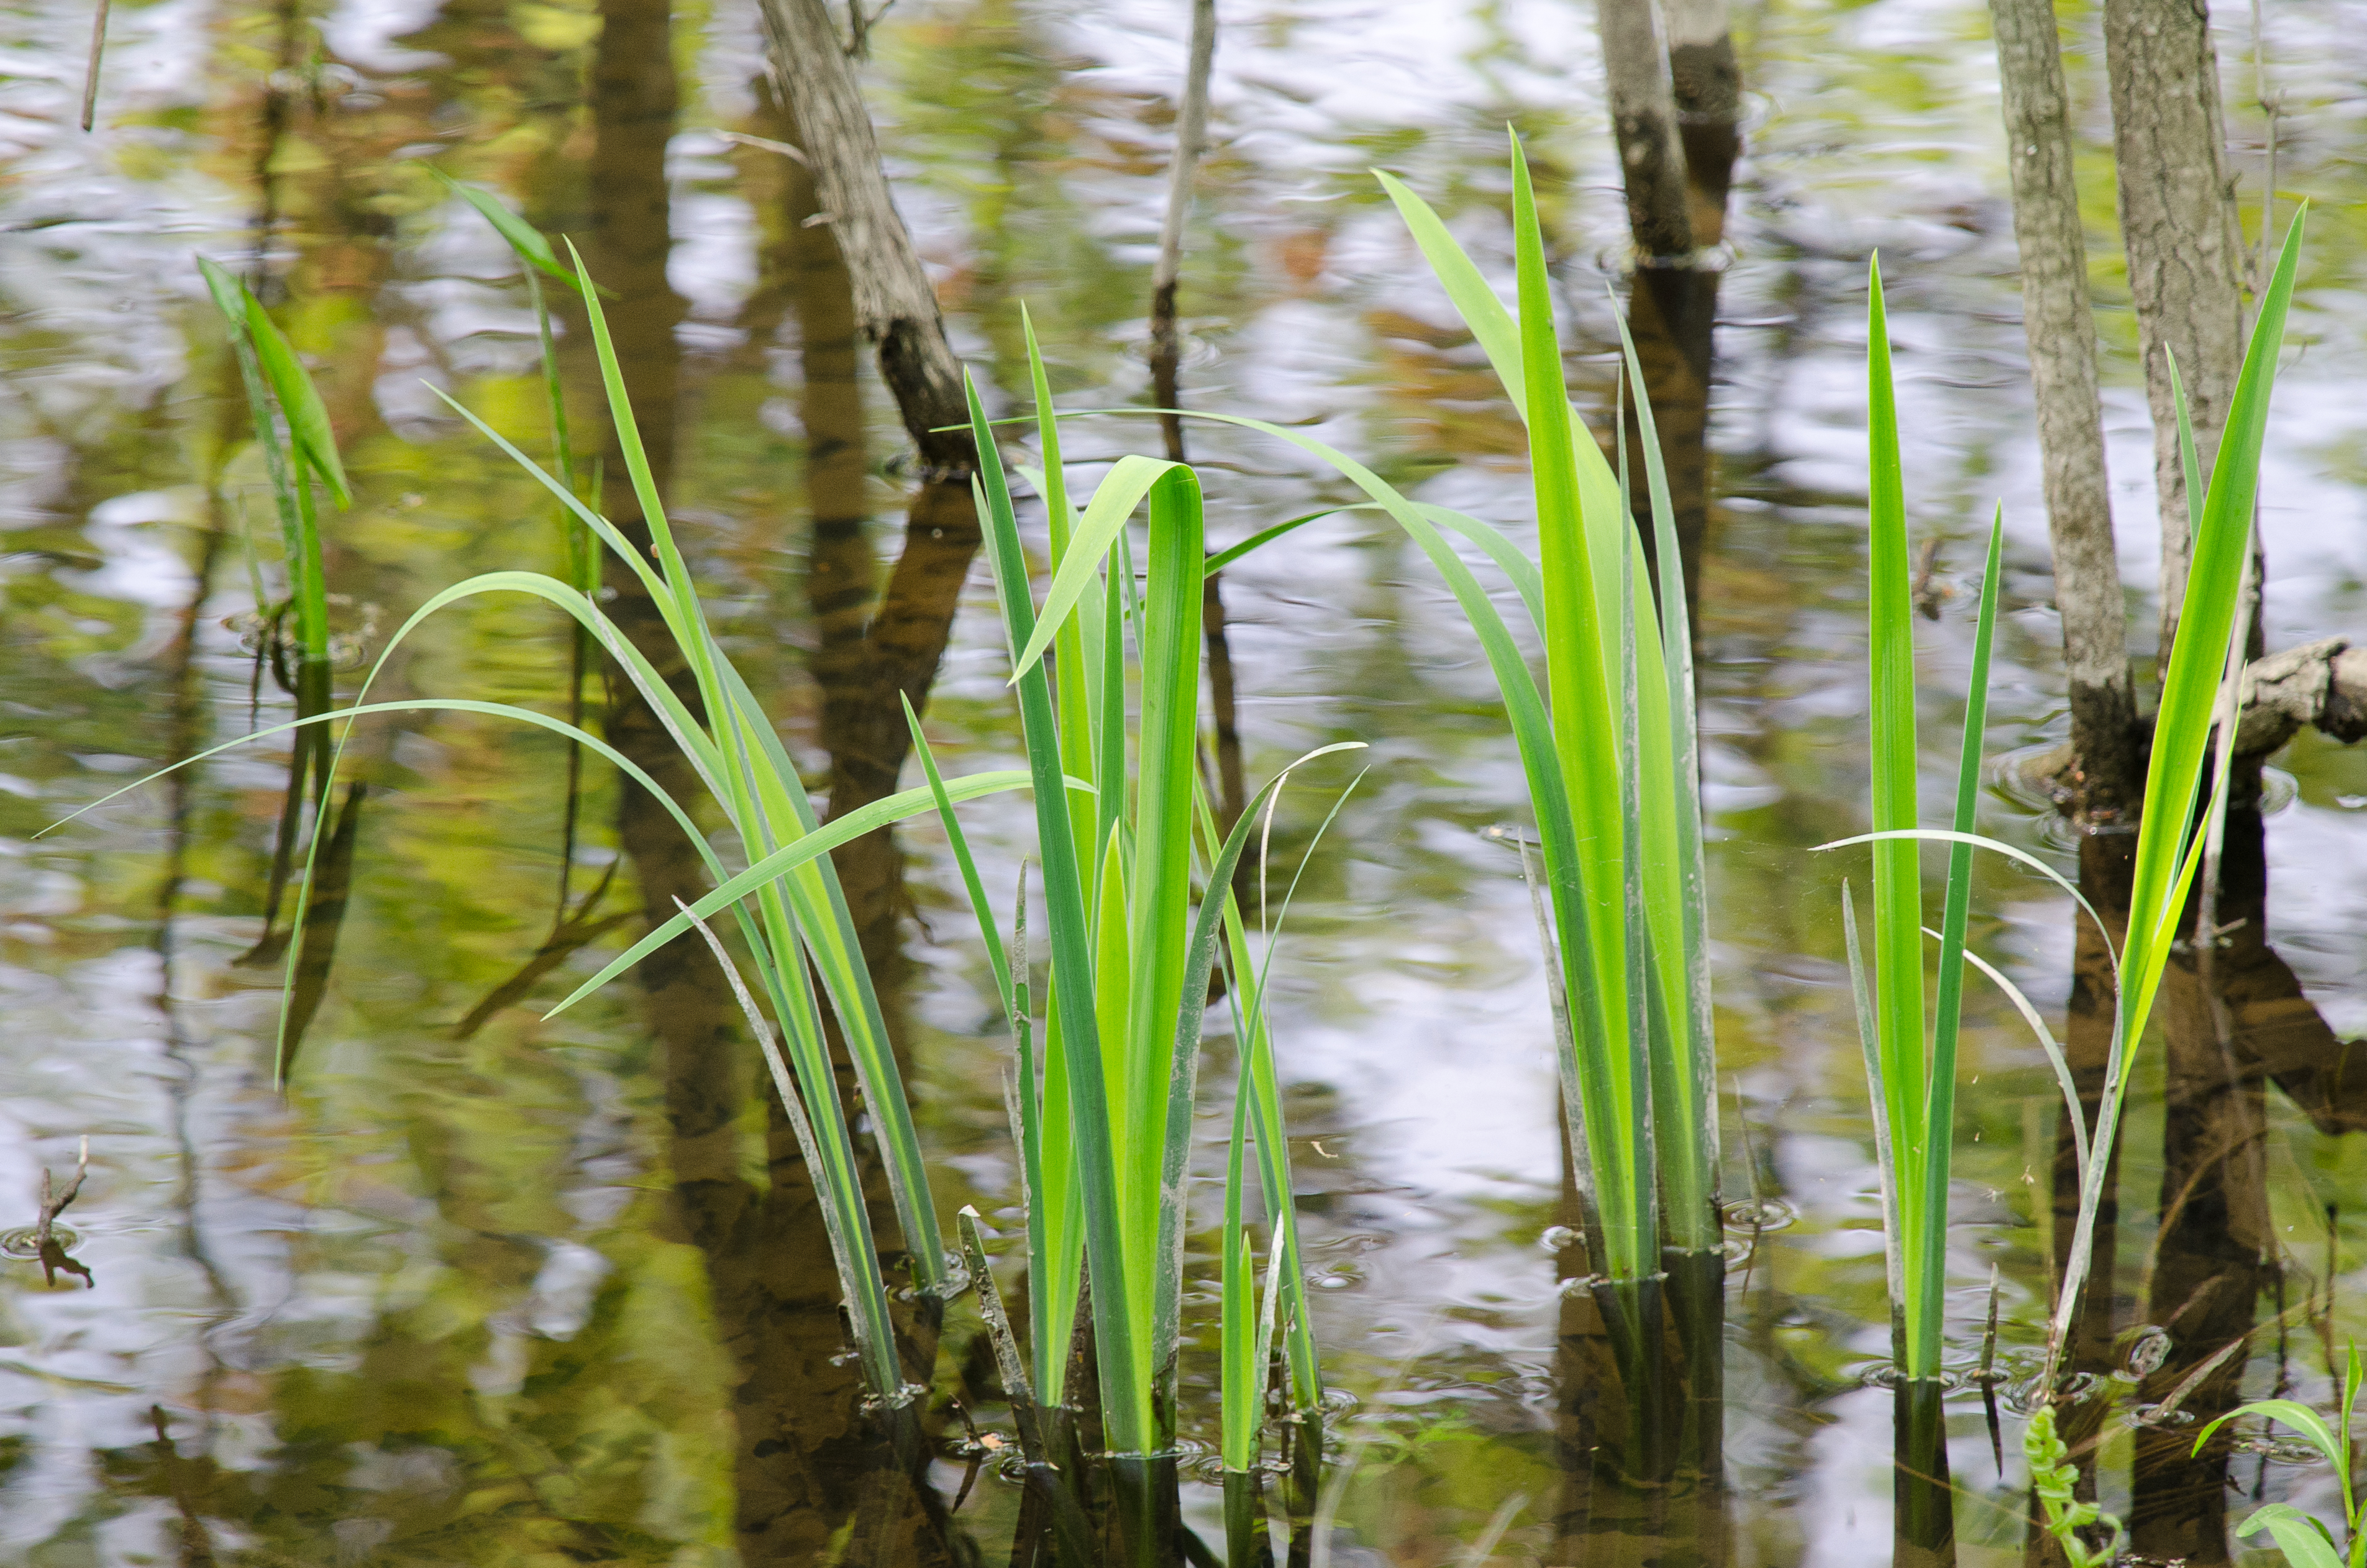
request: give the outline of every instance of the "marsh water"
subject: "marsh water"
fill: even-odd
[[[259,947],[287,760],[268,740],[147,785],[46,834],[41,829],[173,760],[287,716],[289,700],[257,669],[277,554],[269,491],[194,254],[260,278],[309,358],[355,480],[356,504],[325,525],[347,695],[389,635],[433,591],[478,570],[555,568],[561,533],[541,494],[430,390],[440,387],[540,453],[542,392],[526,287],[496,236],[429,166],[501,190],[538,226],[582,242],[615,294],[617,336],[683,536],[721,630],[819,788],[846,735],[844,595],[903,550],[914,475],[867,367],[744,0],[118,0],[97,101],[97,130],[76,129],[90,14],[53,0],[7,18],[0,84],[0,1561],[48,1565],[820,1562],[844,1547],[855,1504],[836,1454],[850,1439],[854,1374],[811,1203],[773,1179],[753,1065],[744,1043],[718,1040],[694,1071],[663,1032],[712,999],[627,984],[547,1022],[541,1014],[629,931],[615,785],[594,768],[565,874],[583,914],[551,971],[509,984],[551,937],[566,840],[567,749],[479,716],[411,714],[357,730],[328,874],[343,901],[288,1089],[274,1087],[280,970]],[[1953,768],[1981,532],[2001,499],[2010,539],[1987,751],[1996,758],[2061,739],[2064,709],[1986,13],[1968,0],[1761,1],[1737,14],[1749,105],[1715,339],[1708,532],[1698,592],[1729,1269],[1723,1551],[1744,1564],[1863,1564],[1893,1551],[1888,1300],[1863,1062],[1852,1025],[1839,887],[1863,874],[1812,846],[1863,829],[1863,297],[1877,246],[1890,289],[1917,532],[1941,540],[1920,630],[1929,812]],[[1240,727],[1252,779],[1319,744],[1370,747],[1365,778],[1314,850],[1275,970],[1278,1047],[1317,1327],[1335,1386],[1319,1553],[1333,1564],[1569,1563],[1567,1235],[1551,1024],[1520,858],[1491,829],[1526,808],[1494,688],[1462,619],[1417,552],[1366,513],[1301,529],[1227,571]],[[1625,240],[1590,8],[1380,0],[1226,4],[1215,87],[1216,147],[1187,237],[1187,401],[1305,425],[1425,497],[1526,526],[1521,431],[1366,170],[1398,171],[1501,277],[1505,125],[1540,161],[1575,386],[1606,417]],[[2203,1399],[2282,1391],[2325,1406],[2329,1357],[2361,1327],[2367,1074],[2367,753],[2304,734],[2230,829],[2223,1032],[2188,956],[2146,1055],[2121,1156],[2105,1360],[2113,1334],[2168,1328],[2173,1372],[2243,1339]],[[1143,402],[1150,263],[1182,64],[1185,6],[900,0],[865,70],[898,192],[957,345],[1002,408],[1020,408],[1023,301],[1045,337],[1057,392],[1077,409]],[[2367,16],[2353,0],[2222,8],[2217,35],[2239,191],[2256,236],[2273,99],[2277,184],[2318,204],[2272,429],[2261,521],[2271,648],[2367,629]],[[901,881],[883,874],[863,895],[941,1196],[1009,1230],[1016,1186],[999,1081],[1010,1058],[946,843],[934,826],[901,832]],[[2027,1371],[2045,1316],[2059,1114],[2054,1079],[2027,1031],[1994,990],[1972,1000],[1957,1132],[1952,1358],[1977,1360],[1996,1279],[2000,1363]],[[2111,244],[2109,129],[2092,17],[2068,10],[2121,545],[2139,644],[2157,553],[2135,329]],[[2098,1465],[2102,1500],[2133,1521],[2136,1551],[2225,1561],[2225,1514],[2245,1497],[2325,1506],[2332,1478],[2284,1451],[2188,1464],[2182,1440],[2114,1441]],[[565,710],[570,645],[549,614],[513,597],[466,604],[431,622],[374,693]],[[1018,750],[1003,645],[981,564],[957,588],[952,639],[929,704],[932,739],[950,770],[1009,765]],[[2069,901],[2002,860],[1983,866],[1976,947],[2057,1019],[2073,989]],[[1353,496],[1278,443],[1194,430],[1217,544]],[[2024,1551],[2026,1476],[2010,1416],[2000,1465],[1976,1385],[1948,1404],[1960,1556]],[[29,1251],[44,1172],[88,1171],[55,1277]],[[1279,859],[1305,850],[1351,770],[1309,769],[1277,818]],[[1016,796],[971,809],[990,887],[1009,886],[1028,818]],[[2074,865],[2059,827],[2004,790],[1985,798],[1984,830]],[[1002,1561],[1014,1503],[991,1470],[956,1515],[988,1562]],[[1070,457],[1157,449],[1147,420],[1080,423]],[[2198,1089],[2178,1039],[2237,1042],[2225,1076]],[[1213,1437],[1200,1344],[1184,1368],[1188,1435]],[[594,427],[581,331],[562,333],[574,416]],[[1206,1526],[1216,1494],[1187,1486],[1185,1511]],[[1212,1174],[1229,1122],[1204,1110]]]

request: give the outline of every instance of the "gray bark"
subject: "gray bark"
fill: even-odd
[[[895,204],[879,157],[876,135],[849,57],[823,0],[761,0],[771,68],[779,95],[792,108],[828,220],[851,270],[858,325],[877,348],[880,368],[931,479],[962,479],[976,467],[977,456],[966,430],[941,428],[967,424],[960,367],[946,340],[937,300]]]
[[[2286,744],[2304,728],[2314,728],[2329,739],[2345,745],[2367,739],[2367,645],[2335,636],[2249,660],[2241,682],[2234,756],[2238,763],[2258,763]],[[2054,794],[2058,802],[2068,805],[2076,790],[2074,749],[2067,744],[2030,759],[2020,770],[2022,779]]]
[[[2183,597],[2191,548],[2168,358],[2174,354],[2190,404],[2198,449],[2207,462],[2214,453],[2241,363],[2240,245],[2230,179],[2225,166],[2219,82],[2206,9],[2198,0],[2106,0],[2103,14],[2119,181],[2119,204],[2153,424],[2162,540],[2160,647],[2166,663]]]
[[[2094,327],[2088,288],[2086,235],[2078,207],[2067,103],[2052,0],[1992,0],[2021,270],[2024,321],[2035,402],[2057,604],[2062,619],[2078,788],[2074,810],[2088,819],[2112,817],[2133,801],[2140,786],[2134,730],[2135,706],[2126,653],[2126,614],[2115,550],[2097,379]]]
[[[1728,0],[1669,0],[1664,9],[1673,98],[1691,197],[1691,241],[1697,249],[1714,246],[1723,240],[1731,173],[1740,149],[1741,87],[1739,71],[1731,38]]]
[[[2367,738],[2367,649],[2338,636],[2251,660],[2246,669],[2240,698],[2242,715],[2235,733],[2237,756],[2265,756],[2285,744],[2302,727],[2314,727],[2331,739],[2349,744]]]
[[[1685,153],[1682,145],[1670,63],[1654,0],[1597,0],[1611,106],[1632,233],[1644,261],[1674,262],[1689,257],[1695,245],[1688,193]]]

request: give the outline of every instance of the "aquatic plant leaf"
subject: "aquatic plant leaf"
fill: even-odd
[[[291,444],[300,460],[323,480],[340,507],[350,505],[352,498],[324,403],[295,353],[259,302],[249,294],[245,303],[247,328],[266,378],[288,423]]]
[[[1138,1389],[1131,1371],[1142,1363],[1119,1282],[1126,1279],[1126,1243],[1121,1232],[1117,1166],[1093,986],[1094,970],[1083,869],[1067,807],[1061,739],[1044,664],[1039,660],[1021,665],[1017,691],[1036,818],[1050,954],[1052,1042],[1069,1105],[1067,1159],[1076,1172],[1084,1253],[1093,1283],[1090,1303],[1099,1358],[1105,1421],[1114,1448],[1146,1438],[1154,1425],[1146,1378]],[[1016,649],[1034,638],[1037,621],[1014,513],[989,423],[973,385],[965,379],[972,431],[982,462],[973,482],[1006,637]],[[1114,790],[1104,790],[1103,812],[1112,809]],[[1047,1098],[1052,1093],[1054,1068],[1047,1062]]]
[[[1007,683],[1017,683],[1020,671],[1040,660],[1099,568],[1116,537],[1134,511],[1163,476],[1184,468],[1180,464],[1129,454],[1119,458],[1097,488],[1065,549],[1030,638],[1016,657],[1014,672]]]
[[[2119,1047],[2124,1057],[2135,1050],[2169,953],[2176,908],[2170,903],[2202,787],[2203,763],[2249,544],[2267,418],[2307,215],[2305,203],[2291,222],[2273,276],[2261,299],[2192,541],[2192,553],[2179,636],[2169,653],[2149,761],[2131,894],[2131,924],[2121,1004],[2126,1021]]]
[[[2031,1028],[2053,1070],[2066,1106],[2067,1124],[2073,1137],[2077,1176],[2084,1182],[2090,1153],[2084,1111],[2064,1048],[2052,1035],[2039,1011],[2025,995],[2003,973],[1967,947],[1960,955],[2000,989]],[[1943,933],[1925,927],[1925,936],[1944,942]]]
[[[1510,312],[1427,202],[1386,171],[1371,170],[1384,188],[1466,326],[1472,332],[1524,423],[1528,418],[1528,391],[1520,329]]]
[[[865,834],[936,807],[934,792],[925,786],[903,791],[835,818],[819,829],[801,835],[735,875],[689,907],[689,911],[663,922],[544,1015],[547,1019],[565,1010],[685,931],[697,919],[712,915],[798,868]],[[957,802],[1028,786],[1029,775],[1018,770],[1003,770],[965,776],[943,784],[950,800]]]
[[[2198,1433],[2189,1453],[2199,1453],[2204,1442],[2221,1427],[2243,1417],[2256,1417],[2287,1426],[2302,1435],[2338,1471],[2347,1468],[2348,1458],[2334,1429],[2316,1411],[2294,1401],[2281,1398],[2250,1402],[2206,1424]]]
[[[1666,467],[1640,359],[1625,317],[1617,321],[1626,376],[1635,398],[1656,556],[1662,686],[1658,711],[1666,715],[1667,741],[1651,749],[1656,761],[1666,757],[1666,810],[1654,833],[1648,881],[1640,866],[1636,879],[1652,902],[1654,941],[1679,959],[1658,962],[1666,1015],[1682,1022],[1682,1037],[1665,1059],[1655,1055],[1655,1149],[1664,1188],[1663,1223],[1674,1246],[1693,1250],[1714,1248],[1723,1241],[1716,1202],[1718,1156],[1714,1010],[1708,953],[1706,875],[1699,778],[1699,741],[1686,586]],[[1637,746],[1639,783],[1646,747]]]
[[[1016,1028],[1016,999],[1012,982],[1012,971],[967,839],[955,812],[952,800],[910,698],[900,690],[899,696],[937,815],[947,835],[992,968],[999,1002]]]
[[[850,1188],[844,1177],[824,1186],[821,1209],[855,1348],[876,1389],[898,1390],[901,1384],[885,1287],[861,1204],[850,1206],[832,1198]],[[845,1164],[844,1151],[825,1150],[800,1100],[772,1030],[745,986],[728,951],[705,920],[691,920],[728,983],[773,1077],[779,1100],[810,1169],[821,1174]],[[859,1191],[859,1178],[851,1190]]]
[[[2250,1536],[2265,1527],[2292,1568],[2342,1568],[2342,1560],[2325,1525],[2288,1504],[2271,1504],[2255,1510],[2236,1530],[2237,1537]]]

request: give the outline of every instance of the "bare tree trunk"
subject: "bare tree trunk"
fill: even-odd
[[[1654,0],[1600,0],[1599,13],[1636,263],[1630,280],[1628,315],[1667,472],[1689,611],[1697,609],[1709,508],[1708,410],[1719,270],[1698,263],[1702,250],[1723,241],[1727,191],[1739,145],[1739,85],[1725,0],[1674,0],[1667,14],[1670,39],[1664,53]],[[1631,411],[1622,433],[1633,471],[1641,474],[1641,423]],[[1649,529],[1641,538],[1648,570],[1658,570]]]
[[[1723,242],[1732,170],[1740,152],[1741,80],[1730,33],[1730,15],[1727,0],[1670,0],[1665,8],[1672,93],[1691,200],[1691,242],[1695,248],[1712,247]]]
[[[2162,541],[2160,649],[2166,665],[2184,592],[2191,543],[2168,360],[2173,354],[2187,393],[2199,452],[2214,456],[2241,363],[2240,247],[2230,179],[2225,167],[2219,84],[2206,7],[2197,0],[2106,0],[2103,14],[2119,181],[2119,206],[2153,423]]]
[[[1992,0],[2021,266],[2024,318],[2038,423],[2057,605],[2062,619],[2072,725],[2072,809],[2086,821],[2109,819],[2133,806],[2139,787],[2134,699],[2126,656],[2126,615],[2114,544],[2095,361],[2095,332],[2088,290],[2086,237],[2078,208],[2067,103],[2052,0]]]
[[[1690,256],[1695,243],[1687,189],[1686,155],[1681,141],[1670,66],[1653,0],[1598,0],[1598,18],[1631,231],[1644,263],[1669,262]]]
[[[835,818],[893,792],[911,745],[898,694],[923,712],[947,641],[961,587],[982,538],[968,488],[980,458],[968,432],[961,368],[946,338],[938,302],[892,198],[852,62],[822,0],[761,0],[776,89],[793,113],[827,221],[851,276],[856,327],[876,348],[879,368],[921,459],[923,482],[911,502],[902,550],[850,661],[868,675],[866,689],[829,706],[821,737],[833,760],[829,814]],[[866,958],[877,974],[893,955],[902,894],[901,859],[884,829],[841,848],[834,858]]]
[[[1214,0],[1192,0],[1192,25],[1186,76],[1178,109],[1169,193],[1154,271],[1150,320],[1150,356],[1154,403],[1165,411],[1179,410],[1181,342],[1177,321],[1177,301],[1184,232],[1197,167],[1206,150],[1210,80],[1217,32]],[[1245,807],[1246,785],[1237,713],[1236,683],[1221,592],[1221,574],[1211,573],[1203,583],[1203,635],[1209,669],[1222,825],[1229,830]],[[1168,412],[1159,415],[1166,455],[1173,462],[1187,460],[1181,414]]]
[[[1186,77],[1178,107],[1169,190],[1152,281],[1150,353],[1155,400],[1161,410],[1174,410],[1179,405],[1180,343],[1176,321],[1176,302],[1184,232],[1197,166],[1206,149],[1209,88],[1217,35],[1214,0],[1192,0],[1192,26]],[[1182,420],[1172,412],[1159,415],[1170,461],[1185,461]]]
[[[959,478],[965,485],[978,459],[966,429],[943,430],[967,423],[960,367],[945,336],[938,302],[895,204],[881,164],[877,139],[848,54],[822,0],[762,0],[776,89],[794,113],[828,221],[851,270],[858,325],[878,349],[879,367],[932,479]]]

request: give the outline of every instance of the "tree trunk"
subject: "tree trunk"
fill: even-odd
[[[968,433],[961,368],[945,336],[938,301],[895,205],[853,66],[822,0],[762,0],[775,87],[795,116],[828,222],[851,271],[856,316],[864,335],[877,346],[881,374],[894,396],[930,479],[960,479],[965,490],[978,458]]]
[[[1193,19],[1186,76],[1178,108],[1169,192],[1154,272],[1150,320],[1150,356],[1154,403],[1163,411],[1179,410],[1181,343],[1176,313],[1184,239],[1196,169],[1206,150],[1210,80],[1217,32],[1214,0],[1192,0]],[[1221,592],[1221,574],[1212,573],[1203,582],[1203,638],[1209,667],[1221,823],[1228,832],[1245,807],[1246,786],[1237,714],[1236,684]],[[1159,415],[1166,455],[1172,462],[1187,460],[1181,414],[1169,411]],[[1251,880],[1246,863],[1236,886],[1246,886]]]
[[[1718,245],[1723,240],[1732,169],[1739,155],[1741,93],[1739,72],[1730,35],[1730,17],[1727,0],[1670,0],[1665,8],[1672,94],[1690,196],[1691,243],[1698,249]]]
[[[852,64],[822,0],[762,0],[774,83],[796,120],[827,223],[851,278],[855,325],[876,348],[879,368],[921,459],[922,484],[911,501],[901,553],[855,649],[844,650],[852,678],[840,697],[826,703],[821,739],[832,759],[829,815],[834,818],[893,793],[911,745],[899,694],[922,713],[947,642],[961,588],[982,539],[969,489],[980,457],[969,436],[961,368],[946,341],[937,300],[893,201]],[[903,901],[901,859],[887,829],[844,845],[833,856],[866,959],[878,976],[896,952],[897,919]]]
[[[2062,618],[2072,728],[2071,809],[2085,822],[2106,821],[2133,807],[2142,785],[2135,740],[2134,699],[2126,655],[2126,615],[2114,544],[2096,371],[2095,333],[2088,288],[2086,238],[2078,201],[2067,103],[2052,0],[1992,0],[2021,266],[2024,318],[2036,411],[2058,609]]]
[[[1708,410],[1719,270],[1696,264],[1702,250],[1722,242],[1733,165],[1738,152],[1739,84],[1724,0],[1676,0],[1668,10],[1669,39],[1664,54],[1653,0],[1600,0],[1599,13],[1635,256],[1628,302],[1629,321],[1666,469],[1689,613],[1697,610],[1709,504]],[[1631,411],[1623,430],[1639,507],[1643,496],[1641,424]],[[1640,540],[1648,579],[1658,572],[1653,534],[1647,526]]]
[[[1687,186],[1686,154],[1681,142],[1670,67],[1653,0],[1598,0],[1598,12],[1612,110],[1631,231],[1643,263],[1676,261],[1689,256],[1695,245]]]
[[[2206,481],[2241,363],[2240,245],[2230,179],[2225,168],[2219,85],[2206,8],[2195,0],[2106,0],[2103,15],[2113,119],[2120,211],[2152,418],[2162,538],[2160,653],[2165,668],[2184,592],[2191,547],[2169,367],[2172,355],[2184,385]]]

